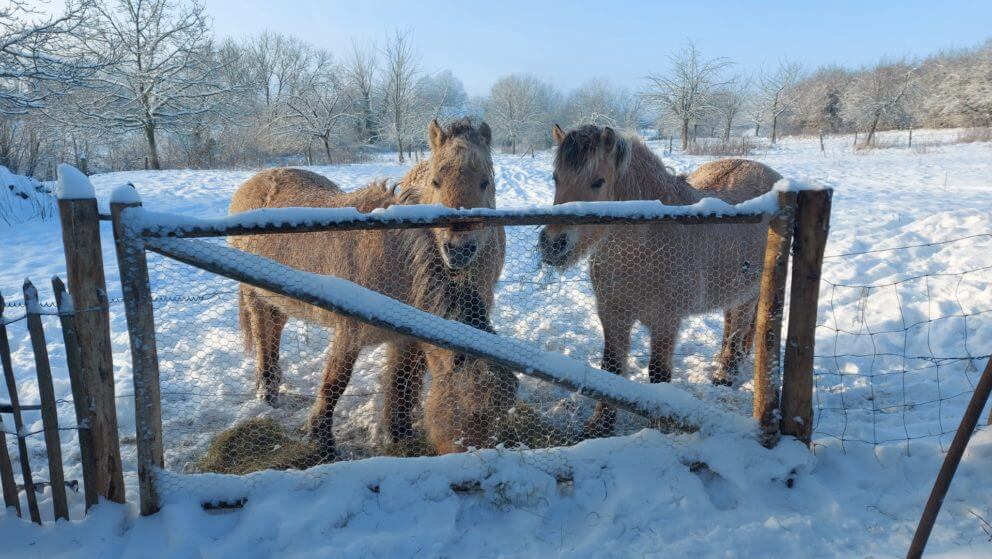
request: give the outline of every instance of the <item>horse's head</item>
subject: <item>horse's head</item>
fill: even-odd
[[[426,169],[426,181],[419,186],[419,203],[438,204],[453,208],[495,208],[495,190],[493,166],[490,151],[491,131],[485,121],[475,128],[467,118],[455,121],[442,128],[435,119],[428,125],[428,137],[432,153]],[[433,231],[437,245],[446,266],[452,269],[464,268],[473,262],[478,254],[487,244],[493,232],[492,228],[478,227],[473,224],[463,224]]]
[[[608,201],[617,199],[615,185],[627,170],[630,162],[631,147],[628,140],[609,127],[587,125],[565,132],[556,124],[551,131],[557,146],[554,168],[555,195],[554,204],[585,201]],[[541,231],[539,243],[542,259],[545,263],[560,267],[571,266],[584,256],[605,232],[605,227],[550,224]]]

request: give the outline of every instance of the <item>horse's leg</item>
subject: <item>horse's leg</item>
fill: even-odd
[[[413,436],[413,411],[415,404],[419,399],[423,381],[425,362],[425,356],[418,343],[409,341],[398,343],[389,343],[387,350],[387,361],[382,385],[384,390],[383,423],[389,427],[390,442],[394,443]]]
[[[755,329],[756,301],[752,300],[735,307],[726,313],[724,341],[720,357],[720,369],[714,377],[713,383],[719,385],[732,386],[738,374],[740,364],[747,356],[754,341]]]
[[[628,354],[632,327],[634,320],[627,315],[616,315],[600,312],[600,317],[604,331],[604,348],[601,366],[603,370],[616,374],[623,374]],[[616,417],[616,410],[612,407],[601,402],[597,402],[595,410],[586,427],[586,436],[591,437],[603,437],[612,435]]]
[[[245,335],[253,337],[251,342],[254,346],[256,362],[256,392],[259,398],[270,405],[276,405],[282,377],[282,373],[279,363],[281,336],[288,318],[285,314],[275,307],[266,303],[262,298],[254,294],[245,292],[242,301],[247,318],[250,323],[250,332],[245,331]]]
[[[347,387],[361,347],[353,341],[353,335],[347,323],[342,323],[335,331],[328,360],[325,365],[322,385],[318,392],[316,401],[310,415],[308,428],[311,441],[319,445],[323,458],[328,461],[334,458],[335,446],[332,429],[334,411],[337,403]]]
[[[650,383],[671,382],[673,365],[672,361],[679,323],[669,324],[656,324],[651,326],[650,355],[648,370]]]

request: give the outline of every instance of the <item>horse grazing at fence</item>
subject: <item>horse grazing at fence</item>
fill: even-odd
[[[282,376],[278,361],[281,333],[290,315],[334,329],[322,382],[308,422],[311,439],[321,444],[326,456],[333,457],[332,414],[348,383],[361,349],[387,343],[386,365],[381,382],[384,390],[383,421],[394,444],[413,437],[414,405],[419,401],[425,368],[431,369],[435,406],[427,406],[429,412],[445,400],[473,408],[457,417],[424,415],[429,438],[441,452],[486,445],[499,419],[512,405],[517,380],[512,373],[427,345],[397,333],[364,324],[289,298],[242,284],[240,292],[240,314],[247,350],[253,349],[256,357],[256,386],[260,398],[275,405]],[[305,271],[340,277],[438,315],[490,329],[487,314],[493,302],[493,289],[504,263],[505,235],[501,227],[454,227],[430,229],[375,230],[244,236],[231,239],[231,245]],[[424,203],[466,208],[495,207],[494,177],[490,151],[491,131],[484,122],[477,129],[465,118],[442,128],[435,120],[427,127],[432,157],[414,166],[395,188],[376,182],[354,192],[342,192],[333,182],[308,171],[289,169],[266,170],[252,177],[234,194],[230,212],[279,207],[354,207],[363,213],[395,205]],[[458,378],[460,389],[468,393],[449,398],[437,387]],[[474,390],[475,383],[488,385],[495,382],[501,390]]]
[[[604,332],[603,369],[620,375],[627,363],[632,327],[639,320],[650,332],[649,380],[654,383],[670,381],[676,339],[682,318],[719,309],[725,309],[724,332],[719,371],[712,382],[730,386],[753,341],[755,312],[767,233],[767,221],[755,224],[726,225],[708,224],[687,226],[660,223],[631,226],[587,225],[547,225],[540,233],[539,246],[543,262],[561,268],[571,267],[588,253],[598,313]],[[556,125],[552,132],[558,146],[554,164],[555,204],[577,201],[658,200],[667,205],[689,205],[711,195],[734,204],[768,192],[781,176],[760,163],[739,159],[728,159],[705,164],[689,176],[677,176],[669,172],[661,160],[638,138],[619,134],[609,127],[583,126],[566,133]],[[593,437],[612,432],[616,411],[599,403],[586,431]]]

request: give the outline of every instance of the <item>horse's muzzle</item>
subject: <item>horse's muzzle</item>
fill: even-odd
[[[568,236],[564,233],[560,233],[556,235],[549,235],[546,228],[541,230],[539,237],[539,246],[542,262],[549,265],[560,267],[564,266],[567,261],[569,250]]]
[[[451,242],[450,240],[443,243],[444,260],[448,267],[452,269],[461,269],[468,265],[472,262],[478,251],[478,243],[473,239],[460,244]]]

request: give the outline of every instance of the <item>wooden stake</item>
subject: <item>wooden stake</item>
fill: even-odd
[[[1,485],[5,508],[13,507],[16,511],[17,515],[21,517],[21,511],[18,492],[6,441],[6,432],[0,417],[0,487]],[[4,305],[2,297],[0,295],[0,325],[5,324],[3,315]],[[9,354],[4,356],[4,364],[9,363],[10,358]]]
[[[790,310],[785,347],[782,386],[782,411],[781,430],[783,434],[794,436],[809,446],[811,442],[813,415],[812,401],[813,393],[813,365],[816,325],[821,273],[824,251],[828,235],[832,195],[832,190],[798,192],[793,245],[792,277],[790,295]]]
[[[990,359],[967,407],[937,477],[921,518],[907,555],[907,559],[916,559],[922,557],[922,555],[956,471],[969,441],[992,391],[992,359]]]
[[[59,206],[67,271],[68,289],[77,312],[76,321],[83,384],[88,395],[86,399],[95,468],[95,484],[98,494],[111,501],[125,503],[125,491],[119,441],[110,333],[109,308],[104,270],[97,202],[95,198],[79,199],[59,199]]]
[[[763,429],[765,445],[772,446],[777,442],[779,423],[777,415],[779,406],[778,385],[781,378],[780,369],[781,340],[785,289],[796,202],[796,192],[781,192],[779,196],[779,213],[769,224],[766,248],[757,309],[755,338],[754,391],[753,415]]]
[[[93,459],[92,438],[91,430],[88,425],[90,411],[87,404],[88,400],[81,362],[81,352],[76,324],[76,316],[72,301],[61,279],[56,276],[51,279],[61,324],[66,352],[66,358],[75,410],[83,478],[86,510],[98,503],[97,478]]]
[[[141,515],[154,514],[159,508],[159,500],[154,481],[155,470],[164,467],[164,458],[158,361],[154,325],[153,310],[144,243],[139,237],[133,236],[126,230],[120,215],[128,207],[140,207],[140,203],[128,204],[112,203],[111,208],[118,264],[123,291],[130,343],[135,400],[136,431]]]
[[[13,417],[18,445],[19,458],[29,512],[32,521],[40,524],[41,520],[33,484],[29,457],[24,435],[25,431],[20,411],[19,401],[11,362],[9,345],[5,323],[0,320],[0,362],[2,366],[11,406],[11,413]],[[0,316],[4,306],[2,295],[0,295]]]
[[[25,280],[23,287],[27,325],[33,350],[37,374],[45,443],[49,467],[49,475],[55,519],[68,520],[68,506],[62,460],[58,417],[50,365],[39,305],[37,290],[29,280]]]

